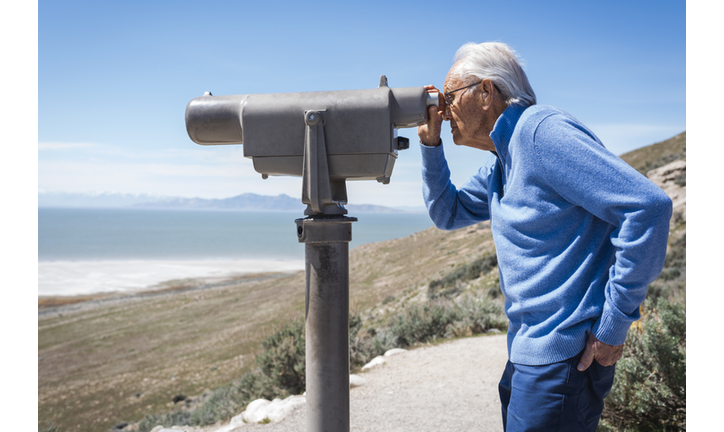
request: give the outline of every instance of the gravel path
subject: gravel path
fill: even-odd
[[[502,425],[497,386],[507,360],[506,335],[496,335],[461,339],[434,346],[422,347],[386,358],[386,363],[359,374],[365,381],[364,385],[350,390],[350,431],[364,432],[429,431],[453,430],[458,431],[481,430],[489,431],[502,430]],[[246,425],[236,430],[241,431],[290,432],[306,432],[305,406],[303,405],[280,422],[263,425]]]

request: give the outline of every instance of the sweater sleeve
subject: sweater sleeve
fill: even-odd
[[[555,114],[544,119],[537,127],[533,144],[544,181],[567,201],[584,209],[613,226],[609,239],[615,248],[615,261],[609,270],[609,278],[605,287],[605,301],[601,315],[591,331],[601,341],[610,345],[619,345],[624,343],[629,326],[640,317],[639,307],[645,298],[648,286],[661,272],[665,257],[672,206],[671,200],[661,189],[626,163],[608,151],[593,134],[579,123],[561,114]]]
[[[436,147],[431,147],[421,144],[422,159],[423,197],[431,219],[438,229],[449,230],[454,230],[490,219],[489,211],[487,189],[486,167],[483,168],[458,190],[452,183],[450,179],[450,171],[444,153],[442,144]]]

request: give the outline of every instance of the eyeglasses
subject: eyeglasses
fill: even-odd
[[[455,92],[469,88],[477,85],[481,83],[483,81],[482,80],[475,83],[449,91],[450,92],[443,93],[446,104],[451,107],[454,100],[454,97],[449,96]]]

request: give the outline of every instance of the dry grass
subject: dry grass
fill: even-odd
[[[63,431],[106,431],[118,421],[139,419],[148,413],[165,409],[176,394],[196,395],[227,382],[250,368],[262,337],[293,314],[303,313],[304,279],[302,273],[285,278],[245,283],[234,286],[176,293],[138,299],[39,318],[38,374],[39,416],[40,424],[52,422],[61,426]]]
[[[666,164],[675,160],[681,159],[686,160],[686,131],[667,140],[635,150],[622,155],[620,157],[638,171],[645,175],[650,170]]]
[[[485,222],[462,230],[447,232],[431,228],[402,239],[360,246],[353,250],[350,256],[350,295],[352,306],[364,311],[370,308],[381,308],[384,300],[389,296],[399,298],[402,294],[415,290],[425,289],[427,283],[446,274],[457,265],[469,263],[494,248],[489,223]]]
[[[245,281],[235,284],[203,289],[182,284],[171,284],[159,292],[116,301],[90,302],[86,299],[41,299],[43,314],[39,314],[38,329],[39,424],[53,423],[60,426],[62,431],[107,431],[120,421],[136,421],[151,413],[169,410],[173,405],[172,398],[179,394],[194,396],[232,381],[251,369],[262,339],[279,326],[304,313],[304,273],[298,273],[291,276]],[[492,250],[492,238],[488,224],[484,223],[464,230],[445,232],[432,228],[402,239],[360,246],[350,252],[350,307],[380,320],[387,317],[404,303],[424,294],[428,282],[447,273],[456,265],[465,264]],[[56,308],[54,313],[45,313],[51,306]],[[358,223],[364,223],[363,215]]]

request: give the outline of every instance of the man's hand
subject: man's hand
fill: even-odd
[[[442,115],[445,105],[445,100],[440,91],[431,85],[424,86],[428,92],[438,92],[439,98],[439,108],[433,105],[428,108],[428,121],[425,125],[418,126],[418,135],[421,143],[427,146],[439,146],[441,143],[440,137],[441,133]]]
[[[585,371],[592,363],[594,359],[603,366],[612,366],[621,358],[623,351],[623,344],[614,346],[606,344],[600,341],[591,333],[589,333],[587,344],[577,368],[580,371]]]

